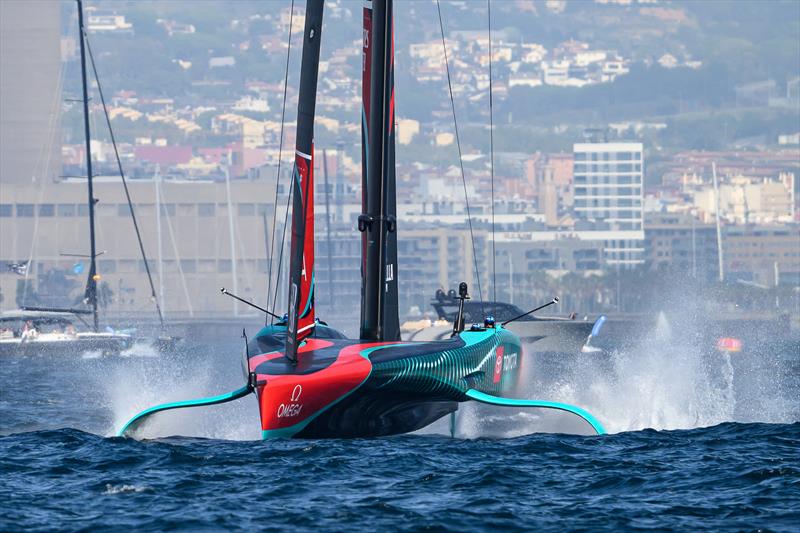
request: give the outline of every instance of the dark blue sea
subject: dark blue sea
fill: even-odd
[[[793,349],[754,361],[727,355],[710,365],[689,346],[665,349],[651,342],[608,355],[597,365],[577,359],[546,376],[529,376],[529,397],[576,402],[594,412],[613,434],[602,437],[587,435],[580,423],[540,413],[513,413],[466,408],[459,412],[455,439],[444,422],[418,434],[376,439],[319,441],[259,441],[257,409],[252,396],[231,404],[159,415],[139,440],[111,436],[133,413],[155,403],[230,391],[242,384],[238,338],[226,343],[195,343],[163,356],[141,345],[114,359],[88,353],[79,358],[11,357],[0,360],[0,531],[101,530],[385,530],[476,531],[491,530],[725,530],[800,531],[800,402],[797,357]]]

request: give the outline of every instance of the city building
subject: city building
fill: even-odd
[[[740,175],[726,178],[725,182],[719,185],[719,211],[722,218],[741,224],[787,222],[793,220],[795,211],[794,190],[794,173],[782,173],[777,179],[759,178],[751,178]],[[716,215],[717,196],[712,186],[707,184],[692,191],[694,203],[705,215],[707,220],[712,220]]]
[[[726,280],[739,280],[756,283],[766,287],[782,285],[800,286],[800,224],[794,223],[781,225],[755,225],[751,224],[725,227],[723,234],[723,254]]]
[[[574,211],[577,218],[576,229],[600,231],[612,235],[605,248],[606,262],[611,265],[626,267],[644,264],[643,201],[643,144],[636,142],[587,142],[574,144]]]
[[[715,224],[702,222],[690,213],[648,213],[645,220],[646,263],[651,269],[659,271],[664,270],[681,273],[701,281],[708,282],[718,279],[719,275],[716,228]]]
[[[0,184],[29,183],[35,180],[51,180],[61,173],[60,158],[61,149],[60,122],[62,101],[61,70],[60,2],[56,0],[29,1],[25,0],[3,0],[0,4],[0,109]]]

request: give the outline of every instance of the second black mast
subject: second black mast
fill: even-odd
[[[362,195],[363,214],[359,218],[359,230],[363,233],[362,262],[362,315],[360,338],[369,340],[388,341],[400,340],[398,308],[395,173],[394,162],[395,122],[393,60],[393,0],[375,0],[364,3],[364,69],[362,82],[364,113],[362,140],[365,144],[362,154],[366,157],[362,164],[365,169],[362,184],[366,190]]]

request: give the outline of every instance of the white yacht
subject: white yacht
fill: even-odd
[[[104,355],[114,355],[132,346],[133,340],[131,334],[115,331],[93,331],[91,326],[80,316],[88,312],[80,310],[54,310],[21,309],[0,313],[0,356],[17,355],[76,355],[84,353],[98,352]]]

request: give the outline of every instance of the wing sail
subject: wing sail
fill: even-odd
[[[291,361],[297,362],[299,345],[304,339],[312,334],[315,326],[314,297],[314,182],[313,133],[324,0],[307,0],[299,93],[295,161],[292,178],[293,210],[290,254],[289,303],[285,356]]]
[[[290,275],[289,316],[287,334],[287,357],[296,361],[298,344],[312,334],[315,324],[314,293],[314,209],[313,154],[307,154],[297,151],[293,176],[293,206]]]

